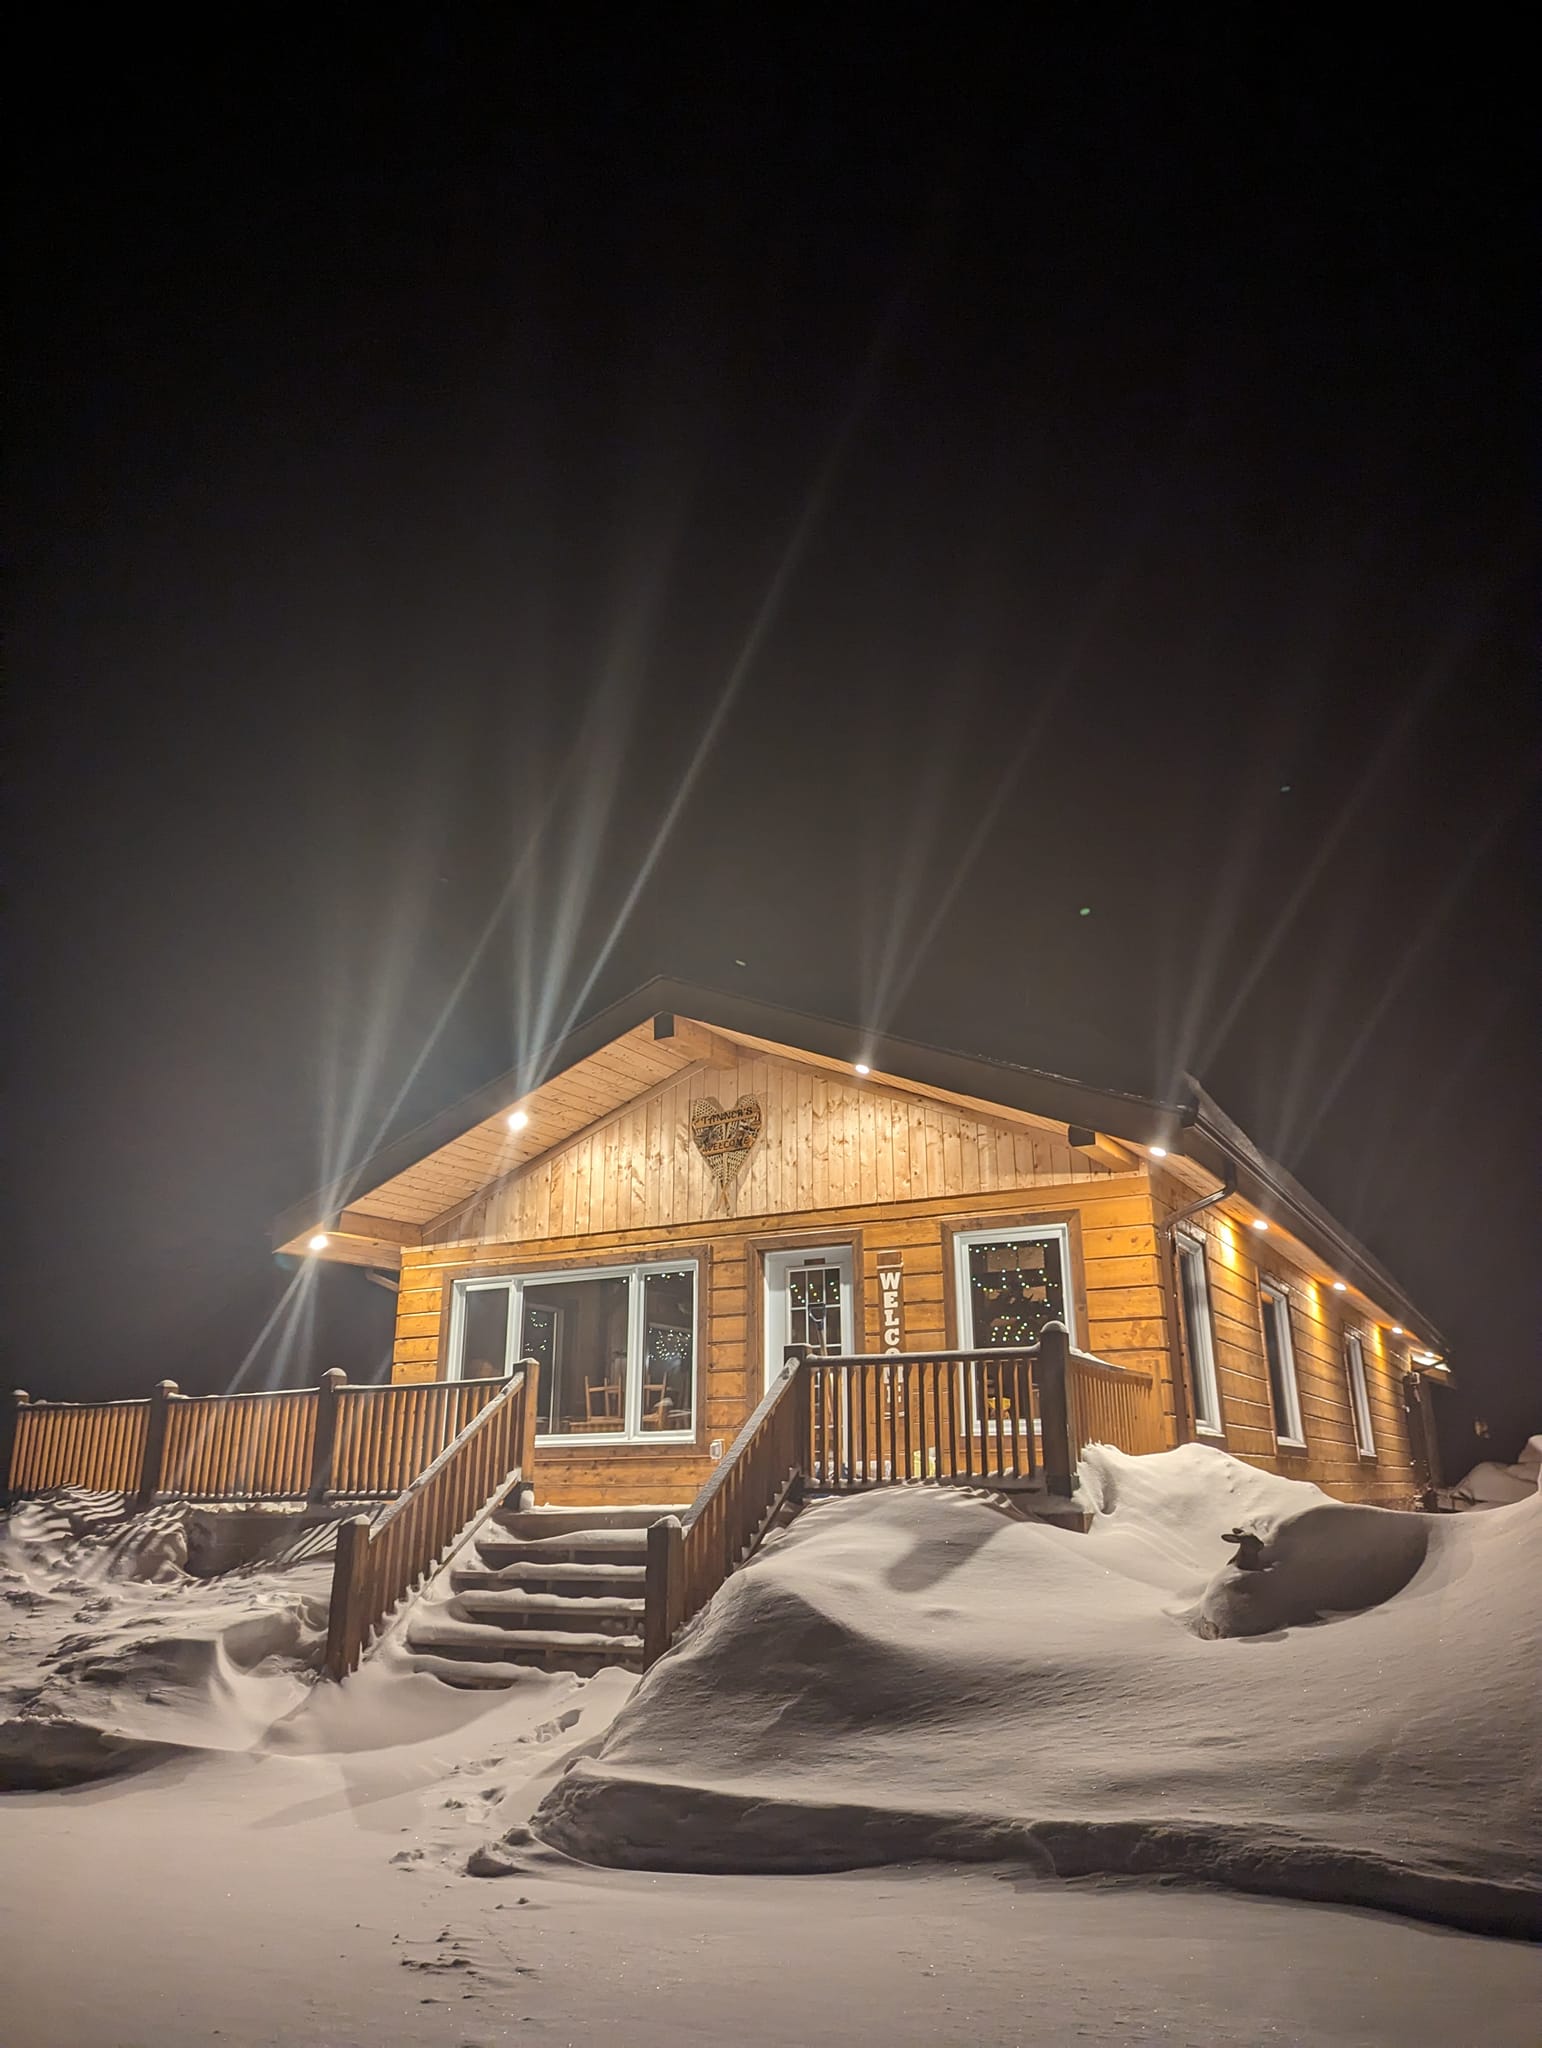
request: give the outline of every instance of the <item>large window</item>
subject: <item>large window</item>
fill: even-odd
[[[1214,1349],[1213,1330],[1203,1238],[1180,1233],[1175,1240],[1184,1341],[1187,1357],[1196,1432],[1219,1435],[1223,1432]]]
[[[1278,1442],[1293,1448],[1305,1448],[1305,1443],[1291,1334],[1288,1292],[1276,1284],[1265,1282],[1259,1287],[1266,1355],[1276,1438]]]
[[[1356,1331],[1348,1331],[1345,1338],[1345,1359],[1357,1447],[1361,1455],[1369,1458],[1375,1456],[1375,1445],[1370,1412],[1362,1336]]]
[[[966,1350],[1026,1346],[1037,1342],[1046,1323],[1058,1319],[1075,1335],[1069,1292],[1069,1235],[1064,1225],[1038,1225],[997,1232],[960,1234],[955,1240],[959,1347]]]
[[[452,1370],[460,1377],[484,1377],[508,1372],[519,1359],[534,1358],[540,1365],[538,1434],[548,1438],[591,1437],[603,1440],[644,1441],[695,1434],[696,1266],[648,1265],[461,1282],[456,1290],[451,1337]]]

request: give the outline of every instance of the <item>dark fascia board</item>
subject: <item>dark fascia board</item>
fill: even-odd
[[[1086,1125],[1109,1136],[1139,1143],[1167,1140],[1194,1115],[1192,1105],[1164,1104],[1006,1062],[861,1031],[850,1023],[801,1013],[725,991],[658,976],[579,1025],[559,1041],[374,1153],[356,1168],[286,1209],[273,1224],[275,1247],[335,1220],[338,1214],[377,1187],[656,1014],[669,1013],[847,1063],[859,1060],[895,1077],[1023,1110],[1058,1123]]]
[[[1183,1154],[1219,1177],[1231,1168],[1240,1198],[1254,1206],[1262,1216],[1288,1230],[1323,1258],[1337,1277],[1344,1277],[1443,1356],[1447,1345],[1436,1325],[1411,1299],[1392,1275],[1284,1168],[1264,1154],[1191,1076],[1187,1079],[1195,1101],[1195,1117],[1179,1141]]]

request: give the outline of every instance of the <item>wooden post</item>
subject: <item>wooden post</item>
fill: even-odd
[[[310,1506],[321,1505],[331,1489],[340,1389],[347,1384],[347,1375],[341,1368],[332,1368],[323,1375],[318,1388],[313,1448],[307,1500]]]
[[[139,1485],[134,1501],[135,1510],[143,1510],[152,1504],[161,1488],[164,1453],[171,1400],[179,1396],[175,1381],[166,1378],[157,1384],[150,1397]]]
[[[1046,1487],[1050,1494],[1069,1499],[1074,1489],[1068,1410],[1069,1333],[1063,1322],[1051,1321],[1041,1331],[1036,1368]]]
[[[528,1484],[532,1482],[536,1459],[535,1442],[538,1417],[540,1365],[536,1359],[525,1359],[520,1369],[524,1372],[525,1383],[520,1397],[522,1405],[520,1442],[518,1448],[518,1462],[521,1480]]]
[[[323,1668],[326,1676],[340,1682],[356,1662],[363,1635],[360,1616],[364,1569],[371,1527],[369,1518],[360,1514],[339,1524],[329,1612],[328,1634]]]
[[[795,1439],[797,1447],[797,1472],[788,1496],[795,1502],[801,1500],[812,1466],[813,1455],[812,1442],[812,1373],[808,1366],[809,1348],[805,1345],[789,1345],[784,1348],[784,1370],[789,1366],[796,1367],[800,1380],[790,1396],[795,1405]]]
[[[669,1515],[650,1525],[647,1534],[645,1597],[644,1669],[648,1668],[670,1648],[684,1600],[684,1538],[680,1519]]]
[[[24,1389],[14,1389],[13,1401],[0,1412],[0,1509],[8,1509],[12,1500],[12,1472],[22,1410],[30,1405],[30,1396]]]

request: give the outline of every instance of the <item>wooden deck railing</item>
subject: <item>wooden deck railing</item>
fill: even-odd
[[[532,1474],[539,1367],[528,1359],[507,1381],[501,1381],[454,1437],[390,1504],[372,1519],[363,1515],[341,1524],[336,1551],[324,1671],[338,1681],[358,1665],[370,1641],[397,1606],[437,1568],[453,1545],[468,1535],[518,1481]]]
[[[1153,1373],[1119,1366],[1078,1351],[1070,1352],[1068,1382],[1070,1456],[1073,1468],[1088,1443],[1110,1444],[1130,1454],[1145,1454],[1166,1448]]]
[[[86,1485],[104,1492],[129,1492],[139,1487],[150,1403],[144,1400],[79,1403],[34,1403],[19,1389],[14,1397],[13,1436],[8,1461],[0,1456],[0,1498],[19,1498],[64,1487]]]
[[[335,1369],[316,1387],[230,1395],[183,1395],[171,1380],[162,1381],[147,1400],[86,1403],[35,1403],[19,1390],[9,1416],[0,1419],[12,1431],[9,1456],[0,1442],[0,1500],[70,1487],[130,1495],[140,1507],[162,1498],[214,1502],[384,1500],[399,1494],[507,1384],[502,1378],[407,1385],[352,1385]]]
[[[809,1482],[830,1491],[847,1491],[879,1484],[973,1480],[995,1484],[1032,1481],[1037,1467],[1033,1395],[1034,1346],[995,1351],[859,1355],[808,1360],[813,1382]]]
[[[159,1471],[151,1475],[147,1495],[196,1501],[287,1500],[306,1497],[311,1483],[318,1403],[317,1389],[297,1389],[263,1393],[191,1397],[172,1391],[167,1394],[163,1448]]]
[[[649,1527],[646,1576],[644,1663],[649,1665],[668,1649],[678,1631],[707,1603],[733,1569],[753,1551],[780,1508],[801,1482],[808,1465],[810,1380],[805,1359],[791,1357],[683,1518],[667,1517]]]

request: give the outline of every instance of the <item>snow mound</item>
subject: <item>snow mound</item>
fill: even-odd
[[[244,1570],[210,1581],[187,1576],[187,1512],[178,1505],[126,1516],[122,1497],[75,1494],[18,1508],[0,1534],[0,1790],[44,1790],[140,1768],[181,1752],[249,1749],[263,1730],[305,1696],[317,1667],[325,1633],[331,1567],[312,1561],[288,1569]]]
[[[1542,1489],[1542,1435],[1533,1435],[1528,1439],[1516,1461],[1507,1465],[1488,1460],[1475,1466],[1456,1487],[1442,1490],[1440,1497],[1443,1504],[1456,1511],[1488,1508],[1529,1499]]]
[[[1101,1447],[1084,1460],[1082,1485],[1099,1510],[1089,1536],[1023,1520],[988,1499],[916,1488],[815,1503],[726,1586],[673,1653],[650,1672],[595,1754],[578,1758],[535,1813],[533,1827],[547,1845],[592,1863],[664,1869],[812,1872],[923,1858],[1020,1860],[1045,1875],[1172,1872],[1243,1888],[1390,1908],[1489,1931],[1542,1933],[1542,1890],[1534,1872],[1542,1746],[1535,1678],[1542,1652],[1542,1500],[1475,1517],[1414,1518],[1337,1506],[1315,1488],[1259,1472],[1205,1446],[1136,1459]],[[1249,1612],[1238,1579],[1275,1580],[1278,1612]],[[1224,1538],[1249,1531],[1268,1568],[1239,1572]],[[1326,1627],[1283,1624],[1350,1608]]]

